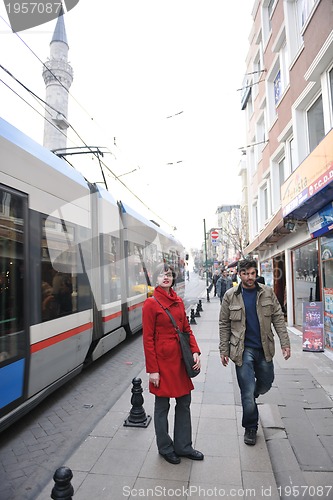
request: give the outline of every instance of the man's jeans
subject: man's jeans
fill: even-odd
[[[261,394],[265,394],[271,388],[274,378],[274,368],[273,361],[267,362],[261,349],[257,349],[245,347],[243,355],[243,362],[242,366],[236,366],[236,371],[238,383],[241,393],[241,398],[243,410],[242,425],[245,428],[258,428],[258,411],[255,399],[257,397]]]

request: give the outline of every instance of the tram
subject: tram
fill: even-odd
[[[144,218],[125,203],[114,199],[109,191],[96,184],[91,184],[69,164],[35,142],[5,121],[0,118],[0,432],[30,410],[53,391],[81,372],[84,366],[94,361],[131,335],[142,329],[142,308],[144,301],[152,292],[154,284],[151,280],[157,266],[164,261],[173,265],[177,274],[176,290],[180,296],[184,296],[184,249],[180,242],[152,222]]]

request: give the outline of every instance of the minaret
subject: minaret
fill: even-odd
[[[68,92],[73,80],[73,70],[68,61],[68,52],[69,48],[68,44],[63,16],[64,12],[61,8],[51,43],[50,44],[50,57],[45,64],[43,72],[43,76],[46,87],[46,103],[52,107],[46,106],[45,112],[44,139],[44,146],[51,150],[66,148],[67,142],[67,129],[69,125],[67,120],[68,112]]]

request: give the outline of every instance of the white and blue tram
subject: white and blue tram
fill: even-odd
[[[154,284],[151,280],[157,265],[164,261],[173,264],[177,273],[176,293],[182,295],[184,291],[184,249],[178,241],[120,201],[116,202],[108,191],[95,184],[87,183],[82,174],[0,118],[0,431],[22,416],[49,394],[81,371],[86,364],[92,362],[131,335],[141,330],[142,307]]]

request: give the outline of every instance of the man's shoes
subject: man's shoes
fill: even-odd
[[[166,461],[172,464],[179,464],[181,461],[180,457],[174,452],[169,452],[171,453],[163,454],[160,453],[160,454]]]
[[[257,430],[254,428],[247,428],[249,429],[245,429],[244,438],[244,443],[248,445],[254,445],[256,444]]]
[[[190,453],[185,455],[180,455],[182,456],[189,459],[193,460],[197,460],[200,461],[204,459],[204,455],[200,451],[194,450]]]

